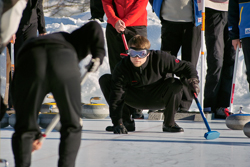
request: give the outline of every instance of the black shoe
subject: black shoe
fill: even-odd
[[[133,121],[129,122],[125,122],[122,124],[126,127],[127,131],[131,132],[135,131],[135,122]],[[106,129],[106,131],[113,132],[114,130],[114,126],[107,126]]]
[[[133,113],[132,116],[133,119],[144,119],[144,115],[142,114]]]
[[[215,113],[214,118],[222,119],[226,119],[227,117],[228,116],[233,114],[232,112],[231,114],[227,108],[225,108],[219,107],[221,108],[217,108]]]
[[[163,123],[163,132],[184,132],[184,129],[180,127],[175,123],[175,125],[171,126],[165,126]]]
[[[100,22],[104,22],[103,18],[98,18]]]
[[[114,130],[114,126],[107,126],[106,129],[106,131],[113,132]]]
[[[125,122],[123,123],[127,130],[128,131],[130,132],[135,131],[135,122],[133,121],[129,122]]]
[[[87,20],[95,20],[95,18],[93,17],[90,18],[90,19]]]
[[[89,19],[88,20],[92,21],[90,20],[95,20],[96,22],[97,18],[100,22],[104,22],[103,18],[98,18],[92,17]]]

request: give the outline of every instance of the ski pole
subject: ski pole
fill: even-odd
[[[231,92],[230,103],[229,112],[232,113],[233,113],[233,105],[234,95],[235,87],[236,79],[237,65],[238,61],[239,49],[239,45],[237,45],[235,60],[234,67],[233,79],[232,83]],[[228,114],[227,116],[230,114],[226,113]]]
[[[125,53],[120,53],[120,55],[121,57],[128,56],[128,47],[127,42],[125,37],[125,33],[123,32],[121,32],[121,35],[122,39],[125,49]]]
[[[220,135],[220,133],[216,131],[211,131],[211,129],[204,114],[202,110],[202,108],[198,100],[197,95],[198,94],[194,93],[194,97],[197,105],[199,109],[201,115],[208,131],[208,132],[204,134],[204,137],[208,140],[210,140],[218,138]]]
[[[95,71],[96,71],[100,64],[100,59],[98,58],[94,59],[91,59],[90,63],[85,67],[88,67],[88,69],[85,73],[81,78],[81,85],[83,85],[86,80],[87,77],[90,72]],[[59,121],[60,119],[60,114],[56,114],[56,115],[52,120],[51,122],[46,129],[44,133],[43,135],[42,133],[42,137],[39,138],[39,141],[42,142],[54,128]]]

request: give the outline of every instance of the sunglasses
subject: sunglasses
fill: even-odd
[[[135,57],[144,58],[148,55],[148,50],[147,49],[137,50],[134,48],[129,48],[128,52],[130,56],[130,57],[135,58]]]

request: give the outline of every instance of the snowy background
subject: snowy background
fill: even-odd
[[[242,106],[244,112],[250,113],[250,96],[248,88],[248,84],[246,80],[244,59],[242,51],[240,51],[239,55],[237,71],[236,86],[234,98],[234,113]],[[53,17],[48,17],[49,13],[45,14],[45,18],[47,33],[51,33],[59,31],[64,31],[71,32],[89,21],[88,19],[91,17],[89,10],[81,14],[68,17],[63,17],[57,18]],[[107,104],[103,96],[99,86],[98,80],[100,76],[106,73],[110,73],[108,59],[107,55],[104,60],[103,64],[97,72],[90,75],[85,83],[82,87],[81,94],[83,103],[88,103],[90,98],[96,96],[101,98],[101,100],[95,102]],[[148,28],[147,26],[148,34],[148,38],[151,43],[151,49],[159,50],[161,43],[161,27],[160,20],[156,17],[155,13],[152,13],[151,6],[149,5],[147,6],[148,14]],[[6,66],[5,61],[6,63],[6,57],[2,54],[0,57],[0,66],[1,82],[2,80],[1,87],[1,93],[3,96],[5,91],[6,75]],[[83,74],[85,72],[84,65],[89,64],[90,56],[82,61],[79,65]],[[103,30],[105,36],[105,31],[107,22],[106,21],[107,19],[105,15],[104,22],[99,22]],[[200,77],[201,69],[201,57],[198,62],[197,69]],[[198,111],[198,110],[196,105],[194,101],[189,111]],[[180,53],[177,57],[180,58]],[[107,52],[107,46],[106,49]]]

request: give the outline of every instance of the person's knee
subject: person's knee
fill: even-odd
[[[101,87],[105,85],[110,84],[112,76],[111,74],[106,74],[102,75],[99,79],[99,84]]]

